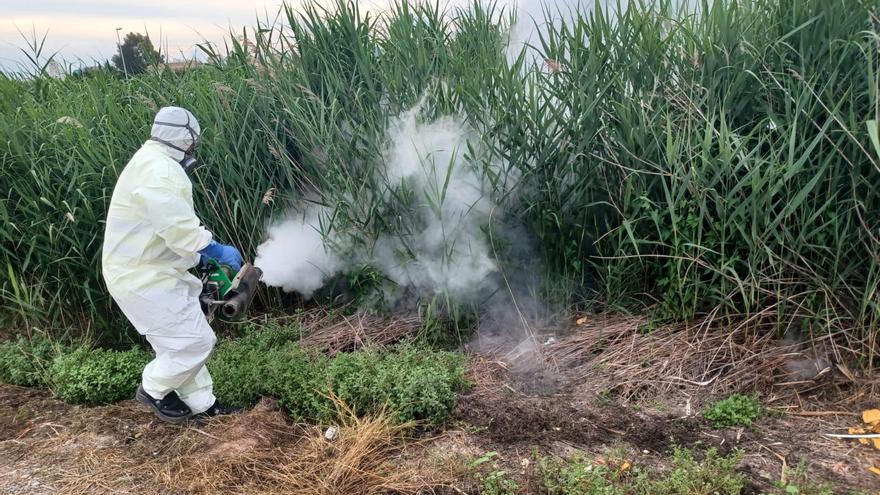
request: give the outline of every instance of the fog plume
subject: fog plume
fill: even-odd
[[[371,193],[380,197],[359,197],[357,201],[372,202],[378,199],[394,213],[395,218],[385,218],[385,223],[395,226],[392,230],[381,229],[375,238],[367,239],[368,249],[344,253],[334,252],[330,247],[353,245],[327,226],[331,208],[308,206],[269,226],[267,239],[258,249],[255,264],[264,270],[264,283],[309,297],[333,276],[358,266],[370,265],[396,285],[424,295],[443,293],[455,300],[466,301],[492,286],[497,268],[487,236],[487,230],[493,207],[490,191],[479,162],[472,153],[480,147],[478,136],[460,117],[444,116],[430,120],[421,119],[423,103],[391,119],[386,132],[386,146],[376,170],[376,183],[383,185],[383,190]],[[401,205],[401,197],[411,198]]]

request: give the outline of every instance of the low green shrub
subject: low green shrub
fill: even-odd
[[[46,387],[46,377],[47,371],[55,355],[64,350],[64,346],[51,340],[45,336],[38,333],[29,338],[21,336],[14,340],[0,344],[0,383],[4,383],[22,386],[37,387]]]
[[[457,393],[466,387],[463,356],[406,343],[390,350],[367,349],[338,355],[331,359],[319,353],[305,351],[298,345],[299,329],[293,326],[266,325],[247,328],[241,337],[221,340],[208,363],[214,382],[214,393],[225,403],[245,407],[255,404],[261,396],[273,396],[297,420],[328,421],[334,419],[336,408],[331,397],[335,395],[359,414],[371,413],[386,407],[402,422],[419,421],[429,424],[440,424],[450,416],[455,407]],[[132,397],[141,378],[142,368],[151,360],[151,354],[139,349],[116,351],[83,346],[60,353],[49,340],[20,340],[0,345],[0,380],[21,385],[49,386],[58,397],[70,403],[101,404]]]
[[[268,368],[277,368],[273,362],[279,358],[279,350],[287,346],[289,342],[297,340],[299,336],[298,328],[291,325],[283,326],[268,324],[260,326],[247,326],[242,336],[231,339],[220,339],[208,364],[214,383],[214,394],[222,398],[223,402],[240,407],[246,407],[256,403],[269,387],[266,382],[277,382],[277,377],[265,375]]]
[[[325,421],[331,419],[335,410],[329,395],[327,375],[328,360],[323,354],[305,352],[295,343],[289,343],[268,354],[261,371],[260,382],[255,385],[263,395],[273,396],[279,399],[279,404],[289,412],[292,417],[298,420],[310,420]]]
[[[401,421],[421,420],[433,424],[439,424],[445,421],[455,407],[457,392],[465,388],[465,370],[461,356],[448,352],[440,352],[410,344],[404,344],[387,353],[381,353],[373,348],[345,355],[339,355],[330,362],[329,379],[333,392],[360,414],[386,406],[390,407]]]
[[[53,361],[48,374],[48,383],[56,396],[67,402],[77,404],[106,404],[133,397],[137,387],[141,380],[141,373],[144,367],[152,358],[151,354],[137,348],[125,351],[116,351],[104,349],[92,349],[84,345],[70,352],[58,355]]]
[[[735,394],[723,400],[713,403],[704,413],[705,418],[716,428],[722,428],[734,426],[748,426],[764,414],[764,409],[760,401],[757,397],[739,394]]]
[[[358,414],[362,414],[368,411],[374,410],[391,401],[393,384],[386,383],[388,379],[386,371],[379,372],[383,367],[383,357],[376,349],[365,349],[357,352],[339,354],[328,363],[327,373],[328,383],[338,397]]]
[[[253,405],[262,395],[274,396],[295,419],[325,421],[333,418],[336,409],[330,398],[334,394],[359,414],[374,412],[386,407],[393,411],[401,422],[415,420],[433,424],[443,423],[454,410],[457,392],[466,387],[464,362],[462,356],[447,352],[439,352],[423,346],[404,344],[390,350],[366,349],[329,358],[300,348],[289,330],[271,328],[264,330],[255,329],[238,338],[220,342],[208,365],[215,382],[215,393],[223,401],[242,407]]]

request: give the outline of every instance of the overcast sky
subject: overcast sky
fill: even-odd
[[[257,19],[274,18],[283,0],[0,0],[0,65],[8,71],[26,59],[19,49],[26,46],[19,31],[30,37],[34,31],[40,38],[48,31],[46,42],[47,53],[59,51],[63,59],[69,62],[83,60],[90,64],[93,59],[106,60],[116,52],[116,27],[122,27],[121,35],[129,32],[148,32],[156,45],[161,35],[161,44],[171,59],[192,56],[195,44],[206,40],[219,42],[232,26],[239,31],[242,26],[253,26]],[[390,0],[363,0],[359,2],[362,9],[379,10],[386,9]],[[459,5],[468,4],[471,0],[444,0],[448,4]],[[288,4],[296,7],[302,5],[303,0],[289,0]],[[502,0],[502,4],[515,4],[519,0]],[[333,0],[325,0],[319,3],[334,4]]]
[[[27,38],[47,36],[43,56],[58,52],[58,58],[75,67],[109,59],[117,50],[117,28],[121,28],[120,37],[129,32],[148,33],[153,41],[170,60],[191,58],[197,53],[196,44],[207,41],[220,44],[232,29],[240,34],[243,26],[253,27],[258,20],[273,22],[284,0],[0,0],[0,71],[18,71],[27,60],[20,50],[28,45],[22,35]],[[572,12],[591,10],[596,0],[480,0],[485,3],[492,1],[499,7],[516,7],[522,19],[536,18],[543,19],[544,7],[550,5],[555,18],[569,18]],[[513,35],[512,47],[534,39],[534,23],[518,23]],[[362,11],[382,12],[395,0],[357,0]],[[474,0],[439,0],[443,6],[469,6]],[[308,0],[287,0],[287,4],[299,9]],[[693,8],[701,0],[673,0]],[[618,4],[618,0],[600,0],[611,9]],[[318,4],[335,5],[336,0],[317,0]],[[408,0],[412,2],[438,0]],[[629,0],[621,0],[625,6]]]

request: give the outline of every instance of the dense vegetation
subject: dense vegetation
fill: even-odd
[[[321,354],[303,351],[298,344],[299,328],[295,325],[284,326],[271,324],[264,326],[247,326],[241,337],[223,340],[208,363],[215,383],[215,393],[227,403],[242,406],[252,406],[263,396],[278,398],[280,405],[296,420],[331,421],[337,418],[337,404],[340,400],[356,414],[374,414],[386,408],[398,422],[418,421],[423,424],[438,425],[448,420],[455,408],[457,394],[467,387],[463,356],[454,353],[438,351],[412,344],[403,344],[381,353],[378,349],[366,349],[329,358]],[[73,404],[106,404],[132,398],[141,378],[141,372],[153,356],[139,348],[122,351],[81,346],[73,348],[40,335],[0,343],[0,383],[49,388],[56,397]]]
[[[382,163],[388,118],[408,109],[426,94],[422,118],[456,114],[479,134],[484,152],[473,155],[472,165],[483,174],[499,212],[486,230],[502,265],[511,262],[510,238],[489,235],[516,221],[537,250],[546,280],[573,302],[653,311],[662,318],[685,319],[708,313],[735,318],[758,316],[766,322],[811,333],[845,328],[857,349],[875,348],[880,270],[880,183],[878,11],[870,0],[736,0],[703,3],[694,16],[669,1],[633,2],[616,14],[600,9],[548,25],[537,43],[541,56],[507,59],[504,52],[510,19],[498,9],[479,7],[451,12],[401,4],[380,19],[362,15],[352,3],[328,13],[312,5],[301,14],[287,9],[284,23],[248,32],[248,42],[234,41],[206,67],[181,73],[151,72],[130,79],[102,71],[65,79],[0,77],[0,305],[4,319],[18,326],[81,326],[114,337],[120,327],[99,275],[102,223],[116,175],[146,136],[154,110],[166,104],[190,107],[203,123],[202,169],[195,182],[199,214],[216,235],[252,256],[265,234],[266,221],[282,215],[305,195],[334,209],[333,228],[354,238],[359,249],[370,249],[379,235],[407,236],[412,198],[374,172]],[[263,307],[276,308],[283,300],[272,294],[262,299]],[[361,284],[369,265],[345,275]],[[364,194],[370,190],[400,194]]]

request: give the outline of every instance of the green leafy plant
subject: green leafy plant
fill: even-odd
[[[709,449],[700,460],[695,459],[693,452],[685,448],[677,447],[673,449],[673,468],[655,481],[644,484],[643,493],[647,495],[677,495],[686,494],[700,495],[704,494],[723,495],[739,495],[745,485],[745,475],[736,472],[736,467],[742,458],[743,452],[737,452],[727,457],[719,455],[715,449]]]
[[[291,330],[269,327],[266,331],[250,330],[243,337],[221,341],[208,364],[215,382],[215,392],[221,399],[240,406],[250,406],[262,395],[277,397],[282,405],[297,419],[330,420],[335,413],[335,408],[329,398],[333,394],[359,414],[374,412],[386,407],[393,411],[399,421],[423,421],[428,424],[440,424],[447,420],[454,409],[457,393],[467,387],[463,357],[453,353],[436,351],[429,348],[412,344],[403,344],[388,350],[369,348],[328,358],[319,353],[307,352],[300,348]]]
[[[326,421],[333,419],[336,411],[329,394],[332,390],[328,383],[328,359],[321,354],[304,352],[296,343],[290,343],[280,348],[272,351],[266,357],[265,366],[262,370],[264,383],[263,394],[279,398],[279,404],[298,420]]]
[[[602,495],[622,495],[627,493],[619,483],[623,475],[618,469],[614,469],[607,466],[594,464],[580,457],[564,460],[559,458],[551,457],[541,459],[539,464],[543,480],[543,484],[549,495],[601,494]]]
[[[810,479],[807,470],[807,464],[803,460],[794,468],[786,468],[785,473],[786,477],[786,481],[777,481],[774,485],[785,495],[836,495],[832,485],[828,483],[820,482]],[[857,492],[850,492],[850,495],[855,495]]]
[[[482,476],[482,485],[480,495],[515,495],[519,489],[519,485],[515,480],[511,479],[507,472],[502,470],[494,470]]]
[[[651,472],[622,460],[618,463],[599,462],[577,457],[567,460],[554,457],[540,459],[539,464],[544,487],[550,495],[739,495],[745,485],[745,477],[735,471],[743,453],[738,452],[726,457],[720,455],[713,449],[706,451],[700,460],[695,459],[694,453],[687,449],[677,447],[672,450],[671,466],[667,469]]]
[[[226,338],[219,341],[209,362],[209,368],[214,381],[214,390],[216,395],[229,404],[242,407],[254,404],[265,392],[269,383],[273,383],[278,377],[265,375],[268,368],[278,368],[274,362],[280,358],[280,349],[299,337],[299,328],[294,325],[279,325],[269,322],[261,326],[253,325],[244,328],[243,335],[237,338]]]
[[[61,354],[55,358],[49,370],[48,382],[54,394],[66,402],[77,404],[106,404],[133,397],[137,387],[141,380],[141,373],[144,367],[152,358],[151,354],[139,349],[120,351],[97,349],[82,346],[69,353]]]
[[[704,413],[704,417],[716,428],[721,428],[735,426],[749,426],[757,419],[765,414],[765,410],[758,397],[739,394],[734,394],[727,398],[716,402],[710,405]]]
[[[35,334],[29,338],[21,336],[14,340],[0,343],[0,382],[21,386],[42,387],[46,385],[46,373],[55,355],[65,350],[63,345],[59,344],[40,334]]]

